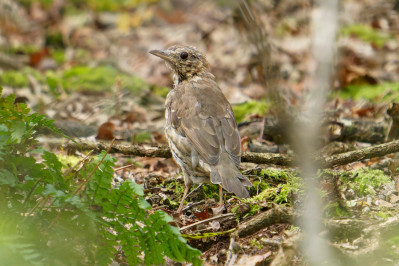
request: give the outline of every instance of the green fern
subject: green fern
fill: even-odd
[[[37,143],[36,136],[45,128],[58,132],[52,121],[39,114],[30,114],[30,110],[23,104],[14,104],[15,97],[12,95],[0,99],[0,216],[9,218],[0,220],[0,264],[5,265],[79,265],[83,264],[96,265],[110,265],[118,252],[124,260],[131,265],[144,264],[148,265],[163,264],[165,256],[179,262],[190,262],[197,266],[201,264],[200,251],[189,246],[185,239],[181,237],[178,229],[169,225],[173,218],[161,211],[152,212],[149,203],[145,201],[143,187],[128,179],[115,187],[112,186],[115,162],[115,158],[103,152],[88,162],[77,172],[62,172],[63,166],[54,153],[35,147]],[[120,250],[115,250],[118,245]]]

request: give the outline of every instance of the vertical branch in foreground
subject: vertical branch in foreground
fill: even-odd
[[[312,35],[311,45],[313,62],[312,69],[312,77],[309,86],[309,95],[306,96],[306,100],[303,107],[303,122],[300,127],[296,129],[292,139],[305,183],[304,215],[300,222],[301,226],[305,232],[304,236],[304,240],[301,247],[306,260],[311,265],[337,265],[330,255],[329,249],[325,242],[318,236],[322,228],[322,211],[320,194],[317,188],[317,182],[316,175],[320,166],[315,163],[311,156],[320,146],[319,140],[322,133],[320,123],[323,111],[323,107],[330,85],[330,79],[333,67],[334,50],[338,19],[338,0],[316,0],[311,19]]]
[[[280,72],[279,65],[272,59],[272,52],[274,52],[264,25],[258,20],[256,15],[254,14],[255,10],[253,10],[247,0],[240,0],[238,5],[241,17],[243,18],[245,34],[249,41],[254,46],[261,68],[260,75],[261,75],[260,79],[263,86],[267,93],[267,98],[269,98],[273,104],[273,108],[275,115],[285,116],[286,102],[283,98],[280,82]],[[262,133],[259,137],[263,137],[263,126],[262,129]]]

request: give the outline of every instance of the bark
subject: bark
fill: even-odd
[[[294,213],[292,209],[284,206],[277,206],[265,212],[263,212],[252,218],[252,219],[240,224],[237,230],[234,234],[241,238],[255,233],[262,229],[274,224],[285,223],[293,223],[294,217]]]
[[[393,153],[399,152],[399,140],[394,141],[344,153],[322,158],[321,156],[315,157],[316,162],[323,168],[329,168],[375,157],[379,157]],[[167,146],[160,147],[142,146],[129,144],[115,143],[109,153],[119,153],[134,156],[148,157],[171,158],[171,153]],[[290,156],[281,154],[243,152],[241,159],[242,162],[250,162],[258,164],[272,164],[286,166],[293,166],[295,162],[294,158]],[[77,142],[68,142],[63,145],[65,149],[72,151],[75,150],[93,150],[97,151],[106,150],[110,142],[100,141],[97,142],[85,140],[77,140]],[[52,145],[51,141],[47,140],[42,142]],[[61,145],[60,141],[57,145]]]
[[[336,119],[330,119],[326,118],[330,121],[324,123],[323,128],[323,132],[327,132],[327,138],[322,140],[326,143],[333,141],[355,141],[371,143],[380,143],[385,142],[386,136],[390,126],[388,122],[378,122],[371,120],[345,119],[344,118]],[[263,131],[263,139],[273,141],[278,144],[285,143],[289,143],[289,138],[285,133],[287,129],[283,122],[280,121],[276,118],[265,118],[265,121]],[[247,127],[250,127],[251,136],[261,132],[258,121],[254,121],[254,122],[239,125],[240,129],[240,132],[246,132],[248,131]]]

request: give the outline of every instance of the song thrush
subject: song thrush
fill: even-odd
[[[241,159],[240,155],[241,151],[240,138],[232,108],[215,81],[215,77],[209,72],[207,60],[196,48],[188,46],[173,46],[166,50],[153,50],[149,52],[165,60],[174,73],[175,81],[174,88],[168,94],[165,105],[166,109],[165,115],[166,119],[165,133],[174,158],[181,168],[184,175],[185,188],[179,208],[177,212],[181,213],[187,192],[193,183],[203,183],[210,182],[220,185],[220,201],[222,205],[222,191],[221,187],[241,198],[245,198],[250,195],[245,186],[252,186],[251,182],[241,174],[238,168]]]

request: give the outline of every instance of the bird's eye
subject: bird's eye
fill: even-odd
[[[188,57],[188,53],[186,52],[182,52],[180,55],[181,59],[187,59]]]

